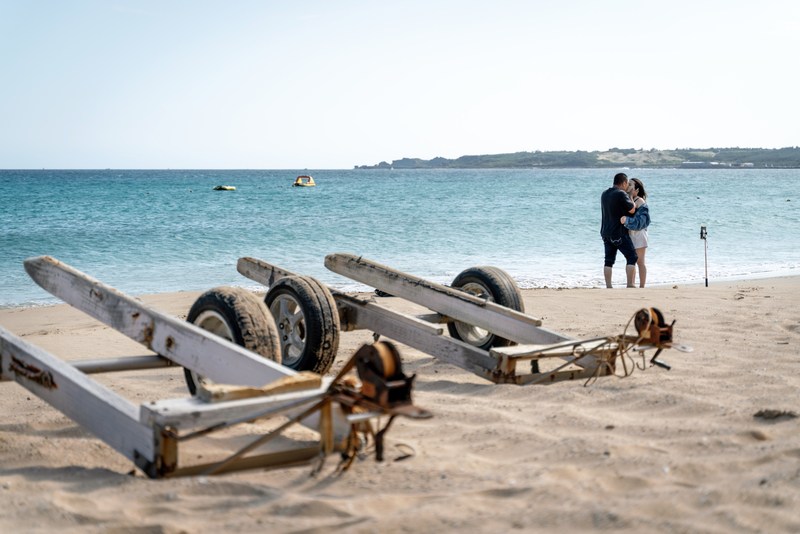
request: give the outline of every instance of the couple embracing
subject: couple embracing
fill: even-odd
[[[611,288],[612,268],[618,251],[622,252],[626,259],[626,268],[627,288],[635,287],[636,265],[639,269],[640,287],[645,287],[646,269],[644,261],[645,251],[648,245],[647,227],[650,223],[649,209],[646,202],[647,195],[641,181],[635,178],[629,180],[626,174],[618,173],[614,178],[614,185],[601,194],[602,221],[601,232],[605,249],[605,258],[604,275],[607,288]]]

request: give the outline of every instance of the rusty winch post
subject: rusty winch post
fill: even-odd
[[[653,345],[658,349],[650,361],[653,364],[664,368],[670,370],[671,366],[656,359],[664,349],[672,346],[674,319],[671,324],[667,325],[664,317],[661,311],[656,308],[643,308],[637,312],[634,319],[634,323],[639,336],[639,343]]]
[[[331,387],[336,389],[335,399],[345,406],[349,407],[353,415],[368,412],[382,412],[391,416],[383,429],[373,433],[376,449],[376,460],[383,461],[383,438],[397,415],[413,418],[423,419],[432,417],[432,413],[412,404],[411,392],[416,374],[409,377],[403,373],[400,355],[394,345],[388,342],[378,342],[362,346],[340,372]],[[345,469],[349,466],[355,453],[353,445],[357,440],[358,425],[354,423],[351,435],[351,445],[348,449]],[[356,367],[361,384],[360,388],[351,381],[343,380],[344,375],[354,367]]]

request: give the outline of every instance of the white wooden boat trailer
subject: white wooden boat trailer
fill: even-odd
[[[348,467],[362,441],[358,433],[369,432],[375,440],[379,460],[383,436],[396,415],[427,419],[431,414],[410,404],[411,378],[401,372],[399,356],[391,344],[364,345],[336,377],[305,381],[297,372],[126,295],[48,256],[27,259],[24,263],[27,273],[45,290],[154,351],[158,356],[65,362],[0,327],[0,380],[16,382],[97,436],[134,463],[149,477],[216,474],[249,468],[287,466],[319,459],[318,470],[330,452],[342,451],[342,470]],[[218,383],[241,386],[238,396],[260,394],[243,398],[231,394],[217,402],[206,402],[197,397],[147,402],[138,407],[93,379],[86,374],[164,367],[178,364]],[[192,466],[178,467],[178,443],[239,424],[280,415],[289,417],[289,421],[222,461]],[[244,456],[298,422],[319,431],[319,444],[253,456]],[[372,425],[380,415],[389,415],[389,423],[381,430],[373,431]],[[357,366],[361,385],[344,379],[344,373]]]
[[[643,357],[645,350],[655,349],[651,363],[669,369],[668,365],[656,359],[664,348],[691,349],[672,343],[672,325],[666,325],[658,310],[641,310],[637,315],[636,326],[640,333],[579,340],[543,327],[540,319],[524,314],[518,287],[505,272],[496,268],[474,268],[463,272],[472,276],[462,277],[457,289],[434,283],[351,254],[338,253],[325,257],[325,266],[334,272],[383,292],[416,303],[437,313],[413,316],[397,312],[380,305],[374,299],[351,295],[328,288],[337,306],[341,330],[368,329],[379,335],[395,340],[496,383],[527,384],[549,384],[565,380],[590,379],[615,374],[617,361],[622,354],[636,351]],[[239,258],[237,268],[241,274],[270,288],[281,278],[300,276],[285,269],[254,258]],[[474,278],[477,271],[511,286],[519,295],[515,309],[498,304],[489,283]],[[566,362],[549,372],[538,372],[538,359],[561,358]],[[448,322],[450,332],[465,341],[442,335]],[[625,376],[632,371],[622,357]],[[530,365],[526,371],[520,362]]]
[[[151,477],[215,474],[250,468],[288,466],[319,459],[318,470],[331,452],[342,451],[341,470],[348,468],[363,442],[360,435],[373,437],[377,459],[381,460],[383,437],[396,416],[426,418],[432,415],[410,403],[413,378],[403,375],[400,357],[393,345],[376,341],[381,334],[497,383],[541,384],[614,375],[618,358],[629,351],[657,350],[650,363],[670,367],[655,359],[664,348],[691,349],[672,344],[672,329],[657,310],[641,310],[634,316],[637,334],[578,340],[542,327],[539,319],[523,313],[520,291],[505,272],[494,267],[469,269],[457,277],[452,287],[442,286],[352,255],[335,253],[324,260],[330,270],[435,311],[432,315],[412,316],[381,306],[372,299],[340,293],[311,279],[253,258],[240,258],[238,272],[273,289],[293,284],[314,285],[319,307],[336,306],[317,339],[325,339],[326,361],[316,368],[327,371],[337,350],[339,330],[369,329],[375,333],[376,344],[363,346],[333,379],[298,372],[273,360],[285,359],[285,345],[277,348],[278,328],[265,306],[262,318],[247,316],[275,335],[271,346],[245,348],[195,324],[177,319],[120,292],[46,255],[24,261],[26,271],[43,289],[152,350],[156,356],[65,362],[0,327],[0,381],[15,381],[106,442]],[[92,379],[87,374],[173,366],[184,366],[193,397],[146,402],[138,407]],[[236,425],[277,416],[287,416],[290,420],[222,461],[178,467],[178,444]],[[319,442],[309,447],[245,456],[298,422],[319,432]],[[278,305],[272,311],[282,328],[303,323],[305,329],[314,327],[301,309],[285,322]],[[538,372],[538,360],[559,357],[567,362],[552,371]],[[383,429],[373,426],[380,414],[390,416]],[[518,362],[533,362],[531,372],[519,373]],[[355,366],[361,382],[344,377]],[[246,299],[256,299],[248,291],[227,289],[241,292]],[[515,309],[496,303],[496,299],[511,304]],[[453,337],[443,336],[445,324]]]

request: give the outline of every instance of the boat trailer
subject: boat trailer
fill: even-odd
[[[126,457],[151,478],[218,474],[250,468],[286,467],[318,460],[315,471],[320,471],[326,458],[335,451],[343,453],[339,469],[346,470],[371,436],[378,460],[382,459],[383,437],[396,416],[428,419],[432,414],[410,403],[413,379],[402,372],[400,356],[392,344],[383,342],[361,347],[335,378],[325,378],[312,373],[300,373],[279,364],[280,354],[273,361],[186,321],[182,321],[98,281],[48,256],[24,260],[25,269],[35,282],[55,296],[158,353],[152,356],[66,362],[0,327],[0,381],[14,381],[72,419]],[[91,378],[87,374],[165,367],[178,365],[215,382],[204,382],[193,397],[145,402],[139,407]],[[216,462],[178,467],[178,444],[235,426],[277,416],[286,416],[290,420],[226,458]],[[297,422],[319,432],[319,441],[314,445],[249,456],[245,454],[263,445]],[[265,317],[269,315],[260,299],[241,289],[235,295]],[[390,417],[383,428],[379,428],[380,416]],[[355,367],[359,379],[344,375]]]
[[[628,376],[636,366],[645,367],[644,351],[654,351],[650,364],[669,369],[658,357],[667,347],[689,352],[691,348],[673,342],[673,323],[668,325],[659,310],[654,308],[638,310],[622,334],[580,340],[543,327],[541,319],[525,314],[520,291],[513,279],[504,271],[495,267],[475,267],[463,271],[449,288],[354,255],[339,253],[325,257],[325,266],[331,271],[376,289],[377,293],[402,298],[435,312],[423,315],[408,315],[378,304],[374,297],[346,293],[324,286],[334,302],[338,324],[331,327],[336,338],[340,330],[368,329],[375,333],[375,339],[384,336],[473,373],[492,382],[522,385],[549,384],[566,380],[592,380],[605,376]],[[291,324],[307,325],[304,316],[319,313],[301,299],[288,312],[270,304],[270,294],[292,279],[316,280],[254,258],[239,258],[237,269],[244,276],[270,288],[266,299],[275,319],[285,330],[281,332],[284,357],[295,333]],[[555,358],[564,361],[554,369],[540,373],[539,363]],[[643,361],[642,365],[630,360],[636,353]],[[321,360],[331,359],[325,354]]]
[[[690,352],[691,348],[673,343],[673,327],[656,308],[636,311],[622,334],[581,340],[542,327],[541,319],[525,314],[521,294],[512,277],[497,267],[473,267],[460,273],[449,288],[350,254],[331,254],[324,259],[328,270],[433,311],[426,315],[408,315],[378,304],[374,297],[337,291],[316,280],[253,258],[240,258],[236,267],[241,274],[269,288],[264,302],[245,289],[217,288],[199,296],[184,322],[98,281],[49,256],[25,259],[24,268],[37,284],[55,296],[149,348],[157,355],[65,362],[0,327],[0,381],[15,381],[116,449],[152,478],[219,474],[243,469],[283,467],[316,461],[315,473],[333,451],[343,454],[339,470],[346,470],[371,438],[378,461],[382,460],[384,436],[396,417],[429,418],[433,414],[412,404],[411,395],[414,378],[404,375],[400,355],[393,343],[377,341],[382,335],[496,383],[531,385],[585,379],[587,384],[601,377],[630,375],[636,364],[630,355],[638,353],[645,366],[645,351],[655,351],[649,364],[670,367],[656,358],[666,347]],[[91,374],[175,366],[182,366],[192,397],[145,402],[139,407],[87,376]],[[289,420],[223,460],[198,465],[178,466],[178,444],[238,425],[279,416]],[[315,445],[261,454],[247,455],[298,423],[317,431],[320,437]],[[334,378],[323,377],[337,356],[340,332],[371,329],[376,343],[361,347]],[[540,372],[539,362],[558,361],[556,368]],[[381,429],[380,416],[389,416]],[[355,368],[358,378],[346,375]]]

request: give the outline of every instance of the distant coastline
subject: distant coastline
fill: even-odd
[[[732,148],[682,149],[669,150],[649,149],[627,149],[613,148],[606,151],[540,151],[490,155],[468,155],[453,159],[438,157],[428,160],[416,158],[404,158],[387,162],[383,161],[375,165],[356,165],[354,169],[445,169],[530,168],[678,168],[687,167],[688,162],[691,168],[800,168],[800,147],[789,147],[774,149]]]

